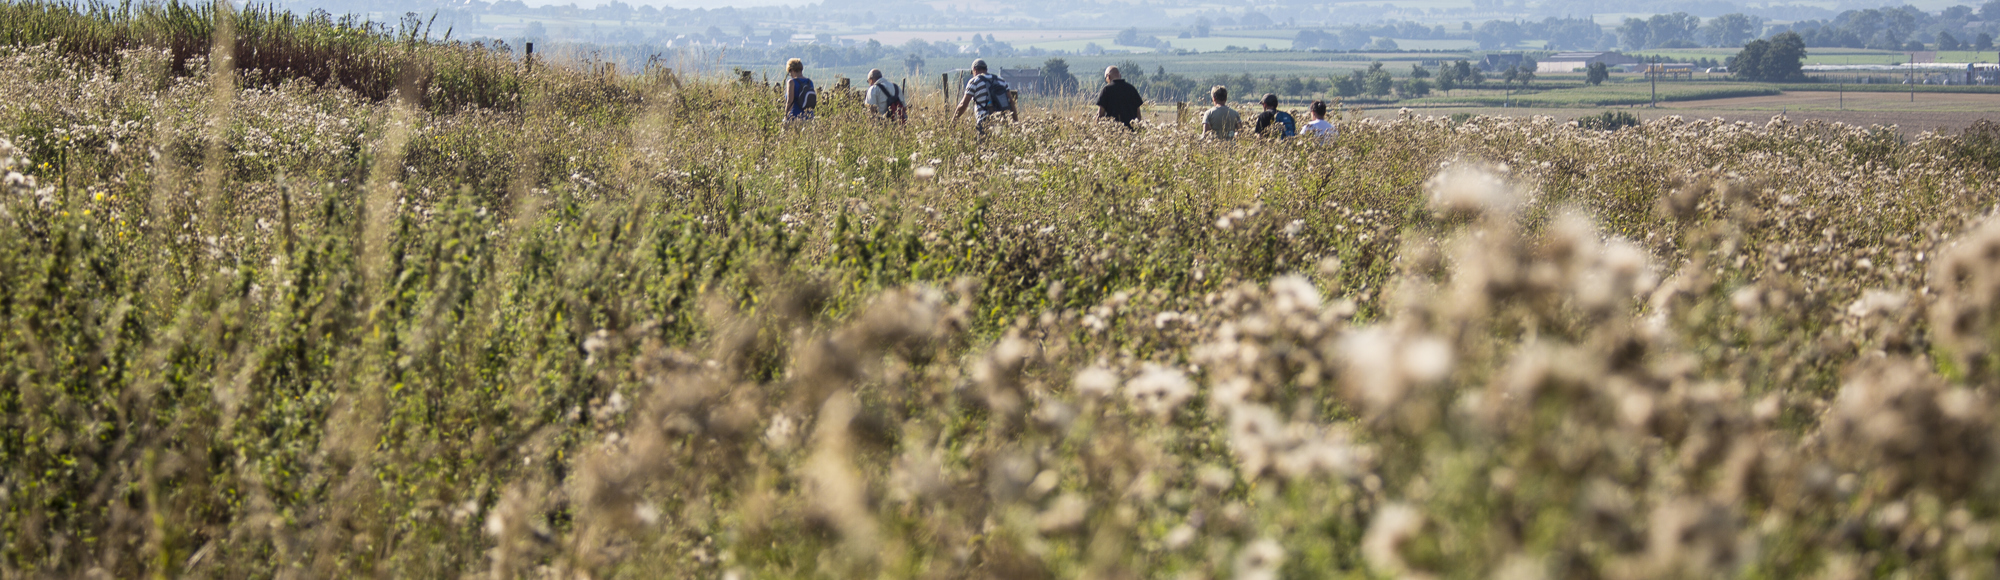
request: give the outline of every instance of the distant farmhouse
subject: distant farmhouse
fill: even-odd
[[[1625,66],[1639,64],[1639,59],[1616,52],[1565,52],[1552,55],[1538,62],[1536,73],[1558,73],[1581,72],[1594,63],[1602,63],[1615,70]]]
[[[1005,79],[1012,90],[1024,94],[1038,92],[1041,88],[1041,69],[1007,69],[1003,68],[996,72]]]

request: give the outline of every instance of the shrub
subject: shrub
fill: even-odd
[[[1637,116],[1625,111],[1605,111],[1595,115],[1582,117],[1575,119],[1578,126],[1587,129],[1603,131],[1616,131],[1623,128],[1640,126],[1641,122]]]

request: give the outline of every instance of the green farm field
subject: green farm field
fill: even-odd
[[[1341,110],[1336,139],[1217,139],[1166,120],[1131,129],[1098,120],[1078,101],[1042,101],[981,131],[921,92],[906,124],[864,111],[853,94],[827,89],[811,120],[787,120],[766,84],[649,70],[618,75],[336,23],[166,4],[112,16],[54,4],[0,5],[0,248],[0,577],[9,578],[1589,578],[1996,577],[2000,533],[2000,184],[2000,127],[1987,123],[1930,135],[1812,120],[1748,123],[1685,114],[1592,129],[1554,117]],[[1764,114],[1772,102],[1737,99],[1735,109]]]
[[[1488,105],[1519,103],[1542,107],[1626,106],[1653,102],[1656,94],[1659,101],[1691,101],[1732,97],[1773,95],[1779,90],[1761,83],[1682,81],[1663,82],[1656,88],[1650,84],[1633,79],[1622,79],[1596,86],[1583,86],[1579,83],[1568,83],[1568,87],[1536,89],[1533,85],[1516,91],[1492,90],[1500,85],[1489,80],[1487,89],[1454,91],[1451,95],[1440,95],[1404,101],[1416,105],[1454,103]]]

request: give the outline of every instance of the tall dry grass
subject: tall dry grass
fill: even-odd
[[[1893,130],[1671,119],[1605,133],[1543,118],[1347,121],[1336,143],[1207,142],[1191,127],[1157,125],[1135,134],[1056,106],[981,138],[930,95],[906,125],[887,125],[835,95],[812,123],[784,125],[768,89],[709,79],[606,79],[553,67],[527,73],[511,106],[429,107],[411,89],[379,95],[316,81],[252,82],[257,73],[143,44],[85,56],[58,43],[0,47],[0,121],[7,198],[0,202],[0,569],[6,576],[1393,577],[1985,576],[1994,574],[1994,231],[1991,135],[1900,137]]]

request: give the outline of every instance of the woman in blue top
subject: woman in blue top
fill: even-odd
[[[786,67],[787,78],[783,95],[783,102],[787,120],[808,120],[812,118],[817,99],[813,82],[803,76],[803,63],[801,59],[793,58],[788,61]]]

